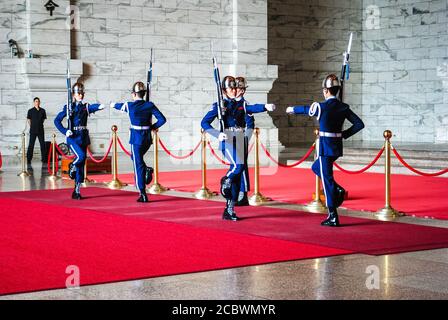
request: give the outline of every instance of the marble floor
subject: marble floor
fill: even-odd
[[[204,272],[88,286],[72,289],[53,290],[11,295],[0,296],[0,300],[29,299],[128,299],[132,300],[147,299],[199,299],[237,300],[286,299],[290,300],[309,299],[448,299],[448,248],[435,250],[430,250],[379,256],[359,254],[267,264],[263,265]],[[23,179],[16,176],[20,169],[20,160],[16,157],[5,157],[0,180],[0,191],[35,190],[39,189],[72,187],[72,181],[59,180],[52,184],[47,180],[46,170],[42,170],[41,164],[37,158],[33,164],[33,176]],[[428,225],[448,228],[448,221],[442,221],[408,217],[402,217],[397,222]],[[179,165],[164,161],[162,156],[163,170],[184,170],[197,168],[190,164]],[[370,219],[374,218],[367,213],[341,210],[341,215],[361,216]],[[120,167],[121,172],[129,172],[131,163],[123,158]],[[301,211],[302,206],[274,203],[273,205]],[[170,195],[192,196],[169,191]]]

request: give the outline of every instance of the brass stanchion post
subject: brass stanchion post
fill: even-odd
[[[111,127],[112,131],[113,151],[112,168],[113,179],[106,185],[111,189],[119,189],[127,185],[119,180],[118,177],[118,162],[117,141],[117,132],[118,128],[115,124]]]
[[[260,179],[259,175],[260,171],[259,168],[260,164],[259,157],[259,128],[255,128],[255,165],[254,186],[254,193],[249,199],[249,204],[253,206],[257,206],[269,201],[269,199],[263,196],[260,192]]]
[[[27,171],[26,164],[26,160],[25,147],[26,149],[25,143],[25,139],[26,135],[23,131],[22,136],[22,169],[18,176],[22,177],[22,178],[31,176],[31,174]]]
[[[56,165],[55,166],[57,160],[56,159],[56,146],[55,148],[56,140],[56,135],[54,132],[52,135],[52,146],[51,150],[52,158],[52,166],[51,175],[47,178],[50,180],[54,181],[58,179],[60,179],[61,178],[57,176],[56,167],[55,169]]]
[[[383,134],[385,141],[385,146],[384,144],[385,152],[385,207],[377,211],[374,215],[380,220],[387,221],[392,220],[399,216],[403,216],[403,214],[394,209],[391,205],[391,156],[391,148],[390,139],[392,136],[392,132],[389,130],[385,130]]]
[[[214,196],[215,194],[207,188],[206,183],[206,149],[207,143],[206,132],[203,130],[201,130],[201,157],[202,179],[202,185],[201,189],[196,192],[195,195],[196,198],[201,200],[208,199]]]
[[[323,203],[321,199],[321,180],[316,174],[315,183],[315,188],[314,197],[313,201],[308,204],[306,206],[310,212],[314,212],[321,213],[326,212],[326,207]],[[315,145],[314,160],[317,160],[319,156],[319,129],[315,129],[314,132],[316,136]]]
[[[158,148],[159,140],[158,131],[154,130],[154,159],[154,181],[153,185],[149,188],[149,192],[152,194],[159,194],[164,192],[168,189],[164,187],[159,183],[159,179],[158,175],[159,173],[158,160]]]
[[[88,158],[87,160],[88,155],[86,153],[86,157],[84,167],[84,180],[82,184],[83,186],[87,186],[88,184],[92,182],[93,181],[89,179],[87,175],[88,174],[87,167],[88,167],[87,164]]]

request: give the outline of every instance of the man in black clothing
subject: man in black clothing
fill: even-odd
[[[34,107],[28,110],[27,119],[28,124],[30,128],[30,135],[28,148],[27,153],[27,161],[30,165],[33,155],[36,136],[39,140],[41,152],[41,160],[43,163],[47,163],[46,154],[46,149],[44,133],[44,128],[43,123],[46,118],[46,113],[44,109],[40,107],[40,100],[37,96],[34,99]]]

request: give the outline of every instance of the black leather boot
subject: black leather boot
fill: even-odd
[[[327,226],[336,227],[340,225],[339,223],[338,214],[336,208],[329,208],[329,213],[327,219],[321,222],[322,227],[323,226]]]
[[[344,188],[339,185],[336,185],[336,204],[335,202],[336,208],[340,206],[341,206],[345,199],[346,191]]]
[[[234,210],[234,202],[231,200],[227,200],[227,204],[222,217],[223,220],[227,220],[236,221],[240,220],[239,216],[238,218],[235,211]]]
[[[139,198],[138,197],[137,202],[140,202],[145,203],[149,202],[148,197],[146,193],[147,192],[141,192]]]
[[[83,199],[80,193],[80,188],[81,184],[80,183],[76,183],[75,186],[74,190],[72,194],[72,199],[77,200],[81,200]]]
[[[145,183],[146,185],[150,184],[153,178],[153,171],[154,171],[152,167],[146,167],[145,174],[145,179],[144,177]]]
[[[242,198],[238,200],[238,203],[237,201],[236,206],[249,206],[249,204],[247,192],[244,192],[244,194]]]

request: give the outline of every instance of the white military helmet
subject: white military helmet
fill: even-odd
[[[246,89],[247,87],[247,82],[245,78],[240,76],[235,78],[236,82],[236,87],[240,89]]]
[[[336,75],[332,74],[326,76],[322,83],[322,88],[324,88],[328,89],[334,87],[340,87],[340,83],[338,78]]]
[[[146,87],[144,83],[140,81],[139,81],[135,83],[134,84],[132,87],[132,93],[146,92]]]
[[[73,85],[72,90],[73,94],[79,94],[84,95],[85,91],[84,93],[84,85],[81,83],[78,82]]]
[[[222,89],[233,88],[231,89],[236,88],[236,81],[234,77],[232,76],[225,76],[223,80],[222,81]]]

